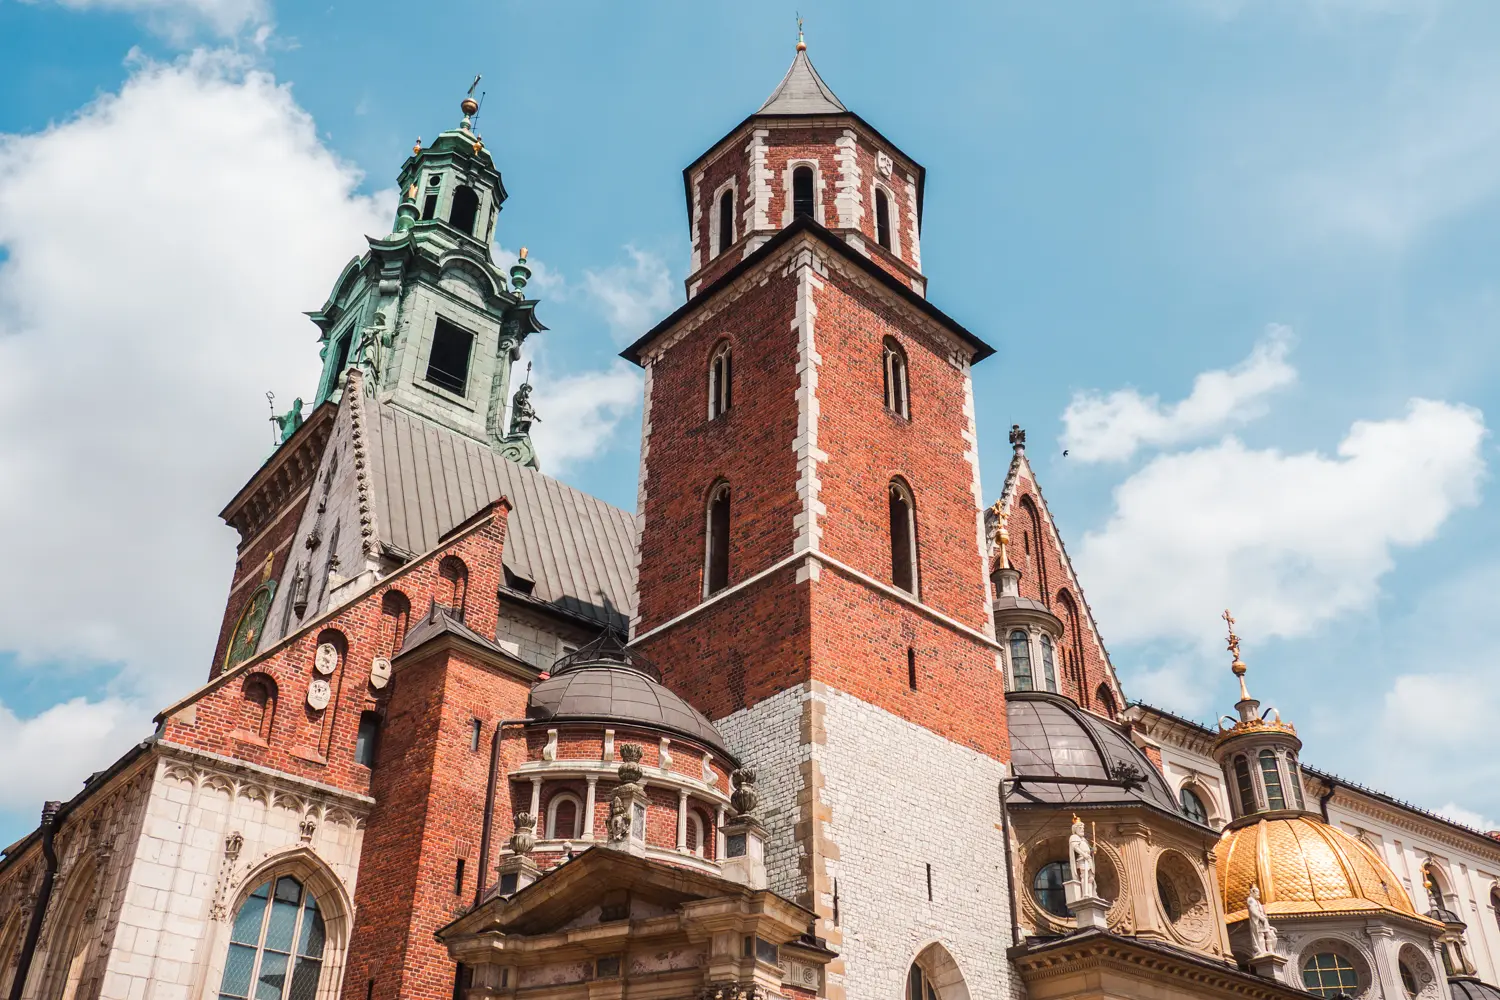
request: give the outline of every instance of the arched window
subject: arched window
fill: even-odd
[[[582,812],[581,804],[576,796],[568,792],[558,792],[552,799],[547,809],[546,839],[578,840],[582,834],[581,826]]]
[[[894,338],[887,337],[883,339],[882,353],[884,400],[887,410],[909,420],[909,389],[908,368],[905,353]]]
[[[472,235],[479,207],[479,197],[473,189],[466,185],[461,185],[454,190],[449,222],[452,226],[468,235]]]
[[[295,877],[286,875],[262,883],[245,899],[235,915],[219,995],[221,1000],[310,1000],[317,995],[325,942],[324,922],[316,900]]]
[[[262,673],[252,673],[243,680],[240,730],[263,741],[269,739],[275,712],[277,689],[275,682],[269,675]]]
[[[917,544],[913,497],[909,488],[900,478],[889,483],[889,520],[892,566],[892,579],[895,586],[915,596],[918,592]]]
[[[1209,816],[1205,805],[1201,797],[1191,788],[1185,786],[1181,789],[1179,797],[1182,810],[1187,817],[1203,825],[1209,825]]]
[[[368,768],[373,768],[378,748],[380,725],[380,714],[374,711],[364,711],[360,717],[357,732],[355,748],[355,762]]]
[[[720,197],[718,207],[718,242],[716,254],[721,254],[728,250],[734,241],[734,218],[733,189],[726,189]]]
[[[705,597],[713,595],[728,586],[730,565],[730,488],[728,483],[720,481],[710,492],[706,521],[704,593]]]
[[[792,178],[793,196],[793,217],[815,217],[814,171],[809,165],[795,167]]]
[[[701,858],[706,856],[705,824],[701,815],[695,810],[690,809],[687,815],[686,830],[686,846],[689,852]]]
[[[712,354],[709,367],[709,419],[713,420],[727,412],[732,404],[732,353],[731,346],[727,341],[719,345]]]
[[[466,565],[458,557],[450,555],[445,557],[440,561],[439,568],[440,585],[436,596],[438,600],[458,613],[461,618],[465,606],[468,571]]]
[[[402,592],[393,589],[387,591],[382,598],[381,610],[383,619],[382,638],[386,643],[386,647],[392,656],[399,651],[409,624],[410,608],[410,601]]]
[[[1359,992],[1359,978],[1353,965],[1345,956],[1331,952],[1324,952],[1308,957],[1302,968],[1304,990],[1323,997],[1354,996]]]
[[[889,200],[884,190],[877,187],[875,191],[875,219],[877,244],[888,250],[892,249]]]
[[[1300,766],[1295,754],[1288,753],[1287,759],[1289,778],[1297,809],[1306,809],[1301,777]]]
[[[1107,685],[1101,683],[1094,694],[1100,709],[1108,718],[1115,719],[1117,712],[1117,708],[1114,698]]]
[[[1053,648],[1050,636],[1044,633],[1040,636],[1041,657],[1044,688],[1048,691],[1056,693],[1058,689],[1053,656]]]
[[[1272,810],[1284,809],[1286,805],[1282,789],[1278,761],[1275,753],[1269,749],[1265,749],[1259,752],[1258,758],[1260,763],[1267,799],[1268,808]]]
[[[1032,890],[1037,903],[1045,910],[1055,916],[1065,918],[1071,915],[1066,903],[1064,883],[1071,878],[1069,862],[1064,861],[1053,861],[1042,866],[1033,878]]]
[[[936,991],[926,974],[919,965],[913,963],[909,970],[907,988],[907,1000],[938,1000]]]
[[[1029,637],[1026,631],[1017,629],[1010,633],[1009,642],[1013,689],[1027,692],[1034,689],[1030,660]]]
[[[1493,889],[1490,895],[1490,903],[1496,920],[1497,926],[1500,926],[1500,889]]]
[[[1241,754],[1235,759],[1234,767],[1241,806],[1241,815],[1248,815],[1257,811],[1255,795],[1247,758]]]

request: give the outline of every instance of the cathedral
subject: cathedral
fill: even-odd
[[[217,648],[205,651],[205,683],[159,711],[155,728],[0,855],[0,997],[12,1000],[701,1000],[1062,1000],[1066,998],[1500,1000],[1500,834],[1472,830],[1305,763],[1295,723],[1258,699],[1228,611],[1229,662],[1241,688],[1234,710],[1210,728],[1126,697],[1015,426],[1012,461],[997,496],[981,490],[972,369],[995,350],[928,299],[921,252],[925,168],[833,94],[798,41],[792,65],[768,99],[682,171],[691,253],[683,303],[622,352],[645,376],[636,509],[622,510],[549,477],[529,431],[538,414],[515,367],[527,338],[546,334],[525,251],[506,269],[490,253],[507,188],[464,99],[459,123],[405,159],[392,226],[344,269],[314,312],[324,367],[312,407],[276,418],[281,443],[220,513],[240,537]]]

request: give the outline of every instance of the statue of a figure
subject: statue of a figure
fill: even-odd
[[[362,329],[356,355],[358,364],[366,372],[371,389],[378,387],[380,369],[385,352],[391,345],[391,332],[386,327],[386,317],[384,311],[375,314],[372,324]]]
[[[284,443],[303,423],[302,409],[304,401],[299,397],[294,400],[291,408],[287,413],[278,415],[274,414],[269,418],[276,426],[279,437],[278,443]]]
[[[532,386],[528,383],[523,383],[514,395],[512,405],[512,412],[509,432],[511,436],[529,435],[532,423],[540,419],[530,401]]]
[[[1251,885],[1246,902],[1253,957],[1274,953],[1278,934],[1271,925],[1261,900],[1258,885]]]
[[[1081,896],[1086,898],[1098,896],[1095,873],[1094,850],[1085,835],[1084,822],[1075,816],[1069,841],[1069,858],[1073,879],[1079,883]]]
[[[630,813],[630,806],[628,798],[620,795],[611,800],[610,812],[607,824],[609,842],[618,844],[626,841],[630,838],[632,819]]]

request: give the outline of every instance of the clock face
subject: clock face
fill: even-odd
[[[225,665],[226,669],[253,656],[258,646],[275,590],[275,581],[267,581],[253,593],[240,618],[226,656]]]

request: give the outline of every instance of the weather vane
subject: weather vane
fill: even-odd
[[[271,419],[274,425],[277,416],[274,404],[274,391],[267,391],[265,395],[267,399],[271,415]],[[276,443],[280,443],[279,435],[273,426],[273,439]]]
[[[800,16],[800,11],[796,15],[798,36],[797,45],[797,51],[805,51],[806,47],[803,35],[803,20]]]
[[[1250,697],[1245,681],[1247,666],[1242,660],[1240,654],[1240,639],[1234,630],[1235,620],[1230,611],[1226,609],[1221,616],[1226,621],[1228,629],[1227,646],[1233,657],[1231,668],[1240,683],[1242,701],[1249,701]]]

